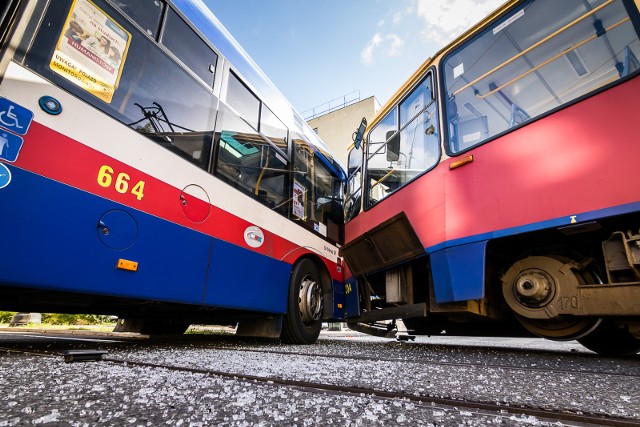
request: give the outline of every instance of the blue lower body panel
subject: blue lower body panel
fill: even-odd
[[[178,303],[214,306],[281,313],[285,311],[290,271],[290,265],[224,242],[202,233],[14,167],[8,164],[12,175],[11,183],[0,191],[0,285]],[[116,268],[119,258],[138,262],[137,272]]]
[[[441,303],[479,299],[484,297],[485,255],[488,240],[451,247],[431,253],[431,261],[436,302]]]
[[[252,252],[221,240],[216,239],[213,243],[213,247],[210,272],[203,304],[210,306],[228,307],[271,312],[284,313],[286,309],[291,269],[289,264]]]
[[[360,307],[360,300],[358,283],[357,279],[353,278],[347,279],[347,280],[344,286],[345,290],[344,294],[345,308],[344,317],[346,318],[359,316],[361,312]]]

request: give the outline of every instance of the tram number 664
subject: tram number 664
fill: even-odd
[[[116,176],[113,168],[107,165],[102,165],[98,173],[97,180],[99,185],[105,188],[110,188],[113,182],[113,187],[118,193],[123,194],[130,192],[132,195],[136,196],[137,200],[141,200],[144,196],[144,189],[145,181],[139,181],[129,191],[130,183],[130,176],[124,172],[118,173]],[[115,182],[114,179],[114,174],[115,176]]]

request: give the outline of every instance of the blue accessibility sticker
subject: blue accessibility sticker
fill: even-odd
[[[0,128],[0,159],[6,160],[10,162],[15,162],[22,147],[24,141],[22,137],[13,134],[9,132],[3,131]]]
[[[5,187],[10,184],[11,178],[11,173],[10,171],[4,164],[0,163],[0,189],[4,188]]]
[[[33,112],[5,98],[0,97],[0,127],[6,129],[19,135],[25,135],[33,119]]]

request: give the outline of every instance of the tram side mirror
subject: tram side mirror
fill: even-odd
[[[386,160],[390,162],[398,161],[400,153],[400,133],[395,131],[389,131],[386,133],[387,145],[386,156]]]
[[[366,128],[367,124],[367,121],[365,117],[363,117],[359,126],[356,132],[354,132],[353,137],[354,146],[357,151],[360,148]]]

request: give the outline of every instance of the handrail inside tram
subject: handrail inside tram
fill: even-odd
[[[514,61],[525,55],[541,45],[554,38],[560,34],[576,25],[580,22],[611,4],[616,0],[607,0],[606,2],[581,16],[533,45],[482,75],[464,86],[453,93],[452,96],[455,96],[485,78],[508,65]]]
[[[523,78],[545,66],[570,52],[574,51],[598,37],[597,33],[593,35],[573,46],[557,54],[538,65],[525,72],[506,83],[482,95],[478,93],[475,94],[476,98],[484,100],[486,98],[515,83]],[[627,17],[610,26],[605,29],[607,32],[612,30],[625,23],[631,20]],[[454,93],[454,95],[460,92],[459,90]]]

